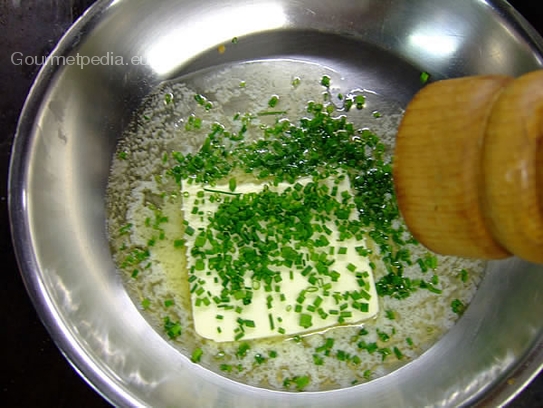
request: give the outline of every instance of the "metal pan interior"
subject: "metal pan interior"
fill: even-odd
[[[513,259],[489,264],[486,276],[466,314],[442,340],[412,363],[380,379],[346,389],[320,393],[287,393],[260,389],[233,382],[189,362],[150,327],[129,298],[112,261],[105,228],[104,197],[111,160],[118,139],[143,99],[160,83],[201,69],[232,63],[272,59],[301,60],[329,67],[344,77],[347,87],[369,89],[403,106],[420,87],[417,72],[428,71],[434,79],[485,73],[517,75],[543,66],[543,40],[504,2],[451,2],[426,0],[348,1],[251,1],[229,2],[116,0],[98,2],[69,30],[52,55],[82,57],[107,56],[111,64],[49,64],[43,68],[29,96],[19,123],[10,170],[10,212],[17,256],[30,295],[53,338],[72,364],[104,397],[117,405],[251,407],[257,397],[260,406],[310,407],[371,405],[376,406],[454,406],[474,403],[498,391],[495,402],[504,402],[541,369],[543,267]],[[505,381],[512,375],[523,380],[504,388]],[[128,63],[135,55],[145,58],[145,65]],[[239,40],[235,48],[229,45],[234,36]],[[227,47],[224,53],[216,52],[221,43]],[[127,64],[114,64],[119,56]]]

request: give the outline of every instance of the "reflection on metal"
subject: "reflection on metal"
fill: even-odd
[[[260,407],[358,407],[361,401],[371,407],[442,406],[472,405],[486,393],[498,387],[521,361],[530,361],[521,377],[527,380],[542,367],[543,353],[532,353],[534,345],[543,343],[543,268],[515,260],[492,263],[475,299],[458,324],[417,360],[380,379],[346,389],[330,392],[297,394],[265,391],[231,381],[192,363],[155,332],[128,297],[114,268],[105,232],[104,195],[110,163],[117,139],[137,105],[159,81],[178,71],[222,65],[233,36],[245,36],[236,46],[237,58],[246,61],[267,57],[300,58],[332,67],[356,88],[366,88],[394,95],[404,104],[421,85],[417,74],[424,69],[434,78],[495,72],[516,76],[543,66],[543,39],[526,34],[530,27],[506,10],[504,1],[366,0],[243,0],[228,2],[217,0],[106,0],[98,2],[69,32],[52,55],[87,55],[144,56],[150,66],[57,66],[44,69],[38,77],[21,117],[12,155],[9,201],[14,244],[24,280],[35,305],[56,343],[85,378],[116,406],[254,407],[257,398]],[[524,385],[520,379],[490,405],[499,405]],[[466,24],[439,25],[437,15]],[[227,45],[225,54],[205,52],[221,44]],[[58,105],[54,111],[47,108],[52,100]]]
[[[420,54],[422,58],[451,58],[460,46],[460,37],[449,35],[444,35],[438,32],[432,32],[428,30],[424,30],[423,32],[416,31],[409,36],[409,46],[413,48],[416,52]]]
[[[221,7],[219,4],[197,18],[188,20],[182,27],[174,28],[168,33],[161,36],[151,47],[145,57],[146,61],[157,74],[164,75],[176,70],[184,62],[201,52],[212,47],[223,46],[227,47],[234,37],[280,28],[286,23],[287,18],[280,3],[269,2],[240,5],[236,3]]]

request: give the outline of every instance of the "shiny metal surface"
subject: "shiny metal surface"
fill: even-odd
[[[143,57],[147,65],[50,65],[43,68],[30,94],[21,117],[13,151],[10,173],[10,214],[17,255],[27,288],[42,318],[60,348],[88,382],[114,404],[124,406],[249,407],[278,407],[379,406],[386,407],[455,406],[482,403],[494,406],[505,403],[543,367],[543,268],[514,259],[491,263],[486,276],[471,306],[453,329],[423,356],[384,378],[347,389],[321,393],[284,393],[259,389],[232,382],[191,363],[151,329],[126,294],[111,259],[105,231],[104,193],[115,143],[141,99],[162,80],[202,68],[233,61],[288,57],[328,64],[349,77],[349,81],[374,90],[405,104],[421,85],[408,74],[422,69],[431,73],[434,79],[481,73],[520,74],[543,66],[543,40],[504,1],[392,0],[295,1],[279,0],[206,1],[188,0],[111,0],[98,2],[69,31],[52,55],[57,56],[122,56],[125,63],[133,57]],[[234,35],[240,39],[235,48],[227,46]],[[216,46],[225,43],[228,51],[220,55]]]

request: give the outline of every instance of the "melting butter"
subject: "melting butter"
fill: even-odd
[[[209,267],[209,259],[218,256],[212,250],[212,244],[208,239],[203,247],[197,241],[199,236],[210,229],[210,218],[218,212],[220,204],[233,199],[239,194],[261,193],[267,191],[282,194],[293,191],[293,184],[245,181],[236,187],[231,181],[211,187],[195,183],[185,183],[182,188],[183,198],[182,210],[184,214],[186,244],[192,307],[195,329],[200,336],[219,342],[263,338],[281,335],[293,335],[322,330],[340,324],[355,324],[371,318],[378,313],[377,294],[368,258],[364,255],[365,241],[352,237],[348,239],[341,238],[336,217],[325,217],[312,208],[306,208],[320,228],[311,235],[311,240],[318,240],[321,235],[326,235],[327,245],[310,248],[302,246],[297,249],[299,263],[295,265],[270,265],[269,269],[276,275],[269,285],[254,280],[253,271],[245,271],[243,278],[244,289],[240,293],[251,291],[250,303],[244,305],[242,300],[230,295],[227,302],[218,301],[224,294],[224,281],[215,270]],[[356,209],[352,200],[353,195],[348,176],[315,181],[320,185],[327,185],[328,191],[336,193],[331,198],[350,207],[349,220],[357,220]],[[307,177],[297,180],[298,188],[314,181]],[[235,248],[229,254],[234,262],[240,255],[239,248]],[[322,262],[318,266],[319,260],[327,259],[327,263],[334,262],[324,271]],[[197,256],[190,256],[195,249],[205,254]],[[261,233],[257,239],[266,240],[265,236]],[[266,227],[266,220],[261,220],[262,228]],[[255,242],[245,245],[254,249]],[[277,253],[282,249],[280,242]]]

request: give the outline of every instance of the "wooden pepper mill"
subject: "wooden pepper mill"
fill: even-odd
[[[393,173],[398,204],[407,225],[416,239],[430,249],[438,253],[472,258],[497,259],[515,255],[532,262],[543,263],[543,69],[516,78],[499,75],[475,76],[444,80],[427,85],[409,103],[399,128],[396,142]]]

